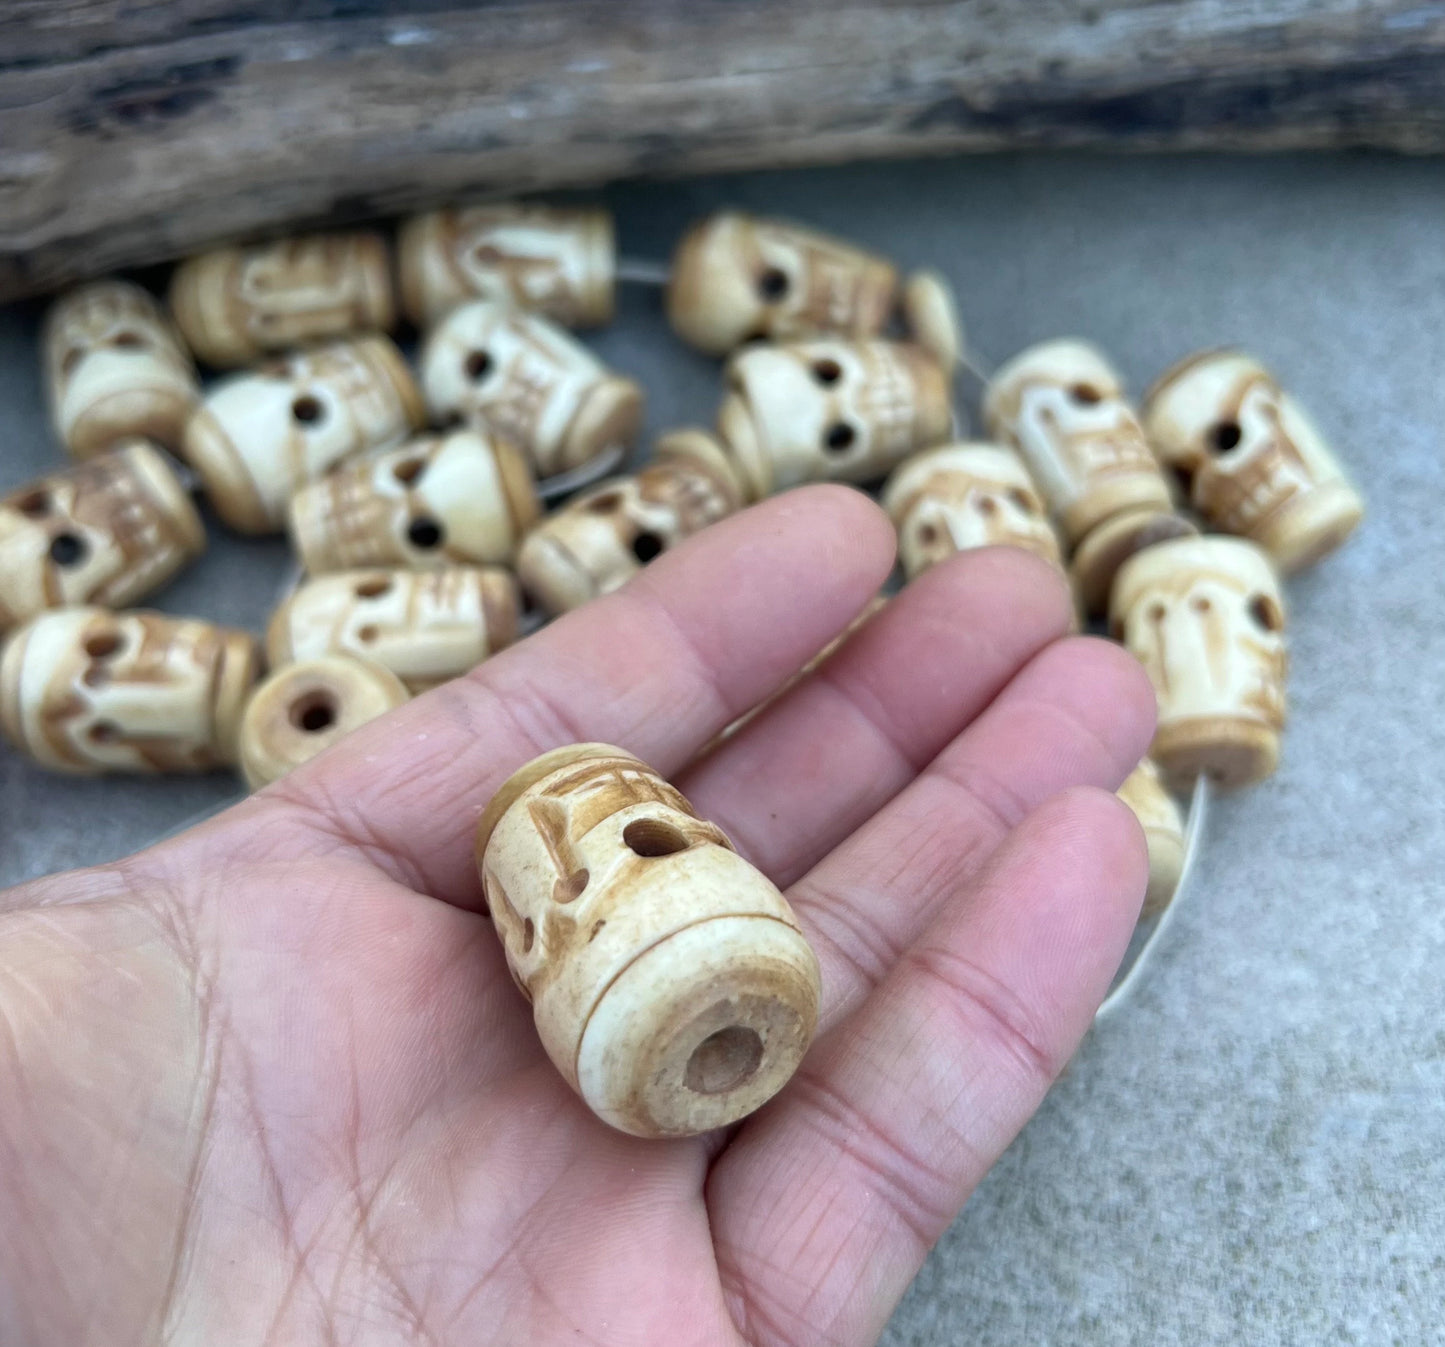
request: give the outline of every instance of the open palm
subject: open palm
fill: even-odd
[[[1066,638],[1068,601],[1055,575],[1021,552],[965,553],[913,583],[816,672],[702,761],[687,766],[722,727],[772,691],[862,609],[892,565],[892,530],[864,496],[839,488],[808,488],[769,501],[679,547],[626,587],[353,736],[324,757],[210,823],[126,861],[0,893],[0,1340],[14,1347],[137,1343],[780,1344],[873,1342],[928,1249],[1035,1106],[1083,1033],[1125,946],[1146,883],[1142,837],[1112,791],[1145,749],[1153,721],[1150,689],[1129,657],[1102,642]],[[675,1142],[637,1141],[596,1122],[546,1061],[481,905],[471,835],[491,792],[520,764],[552,746],[579,740],[614,741],[658,767],[787,892],[823,965],[820,1035],[798,1075],[775,1101],[730,1134]]]

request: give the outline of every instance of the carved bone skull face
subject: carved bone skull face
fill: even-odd
[[[370,235],[326,234],[283,240],[243,251],[235,271],[235,294],[243,310],[240,326],[263,348],[274,349],[318,333],[341,331],[352,317],[363,327],[370,309],[365,283],[369,276],[366,249],[376,244]]]

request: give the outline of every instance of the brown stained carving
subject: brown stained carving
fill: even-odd
[[[1258,375],[1243,382],[1229,402],[1222,424],[1238,427],[1238,448],[1204,454],[1191,476],[1191,501],[1218,521],[1220,529],[1252,537],[1292,506],[1294,498],[1311,487],[1313,474],[1281,423],[1278,386],[1270,379]]]
[[[268,348],[285,341],[298,316],[307,316],[316,331],[331,333],[370,327],[370,308],[358,285],[357,242],[349,235],[331,235],[312,238],[293,238],[250,250],[236,269],[234,286],[227,297],[229,322],[235,329],[249,332],[259,344]]]

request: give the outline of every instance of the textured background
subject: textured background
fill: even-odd
[[[875,246],[905,264],[939,264],[957,284],[976,353],[994,365],[1026,343],[1061,333],[1091,336],[1113,355],[1137,391],[1177,356],[1200,346],[1239,341],[1264,356],[1316,415],[1366,489],[1371,517],[1348,549],[1290,586],[1293,717],[1282,770],[1270,784],[1218,805],[1195,887],[1131,1006],[1092,1036],[1042,1109],[945,1238],[896,1316],[887,1342],[900,1344],[1418,1344],[1445,1336],[1445,756],[1445,549],[1438,524],[1445,476],[1445,164],[1375,158],[1122,160],[1025,156],[716,179],[611,192],[627,254],[661,258],[687,218],[724,202],[806,218]],[[227,780],[79,782],[47,777],[5,754],[0,757],[0,884],[131,850],[235,792]],[[650,428],[710,418],[717,399],[715,367],[671,342],[652,292],[629,290],[619,323],[594,344],[650,388]],[[287,567],[283,547],[217,536],[207,559],[159,598],[158,606],[259,627]],[[59,459],[41,418],[33,309],[0,310],[0,486],[14,486]]]

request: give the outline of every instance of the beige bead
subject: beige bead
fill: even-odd
[[[284,666],[256,687],[246,707],[239,731],[239,764],[249,788],[256,790],[305,763],[353,731],[407,701],[410,695],[396,675],[374,662],[349,656],[333,655]]]
[[[258,644],[250,634],[152,612],[114,612],[96,607],[71,607],[41,614],[11,634],[0,663],[0,723],[12,745],[44,767],[65,772],[194,772],[235,764],[238,727],[246,700],[261,668]]]
[[[1156,917],[1169,905],[1176,891],[1182,874],[1186,850],[1183,823],[1179,807],[1165,789],[1157,767],[1151,759],[1145,758],[1119,788],[1118,795],[1136,816],[1144,832],[1148,851],[1149,881],[1140,919]]]
[[[390,330],[397,321],[388,246],[383,236],[371,231],[319,234],[217,249],[182,262],[173,274],[169,298],[175,320],[196,355],[215,367],[228,368],[249,363],[266,354],[348,334]]]
[[[1160,456],[1188,481],[1192,504],[1216,529],[1250,538],[1263,546],[1286,575],[1302,569],[1335,549],[1351,534],[1363,515],[1363,502],[1314,424],[1260,363],[1238,351],[1211,351],[1191,356],[1168,371],[1147,394],[1145,415],[1148,432]]]
[[[1183,790],[1202,772],[1226,787],[1246,785],[1269,776],[1275,769],[1285,717],[1286,655],[1283,601],[1277,577],[1268,557],[1250,542],[1217,536],[1171,540],[1137,553],[1118,571],[1111,600],[1111,629],[1147,669],[1158,699],[1158,724],[1151,754],[1172,786]]]
[[[122,439],[140,435],[173,450],[179,448],[185,424],[201,394],[191,359],[161,308],[150,294],[132,283],[112,280],[85,285],[58,300],[47,313],[42,336],[51,419],[58,437],[76,457],[85,458],[101,453]]]
[[[859,482],[881,477],[912,451],[945,442],[953,425],[949,380],[941,366],[918,346],[878,340],[857,342],[821,340],[777,346],[761,345],[742,350],[729,361],[726,373],[729,388],[718,414],[718,428],[754,499],[809,481],[830,480]]]
[[[1099,350],[1082,341],[1063,339],[1035,345],[1012,359],[989,382],[983,411],[990,435],[1017,449],[1037,482],[1070,549],[1101,522],[1127,509],[1149,507],[1168,511],[1172,506],[1169,488],[1115,371]]]
[[[500,203],[444,209],[412,217],[401,226],[398,241],[398,262],[403,308],[412,322],[423,328],[432,326],[456,305],[471,299],[505,300],[568,327],[601,326],[611,321],[614,307],[616,251],[611,213],[597,208],[567,209],[511,202]]]
[[[648,562],[678,542],[742,507],[742,488],[727,456],[712,437],[701,431],[681,431],[659,440],[656,460],[635,475],[612,479],[571,500],[530,532],[518,555],[517,569],[524,588],[550,615],[568,611],[620,587]]]
[[[589,462],[615,446],[630,447],[636,439],[643,413],[644,393],[634,381],[611,373],[569,333],[544,319],[497,301],[473,301],[453,309],[430,334],[422,350],[420,365],[428,408],[439,423],[460,420],[482,426],[519,445],[542,478],[555,475]]]
[[[462,563],[509,563],[523,536],[540,515],[540,503],[526,458],[508,443],[479,431],[463,429],[444,435],[424,435],[393,451],[344,465],[295,493],[289,511],[290,536],[310,574],[370,566],[402,566],[424,570]]]
[[[750,339],[785,341],[822,335],[862,338],[880,335],[892,316],[898,289],[897,271],[888,261],[845,242],[795,224],[730,211],[717,213],[691,226],[675,251],[666,297],[669,321],[682,339],[710,354],[724,355]]]
[[[92,602],[109,607],[125,607],[157,589],[205,549],[205,530],[191,499],[164,456],[149,443],[137,439],[86,462],[34,481],[0,499],[0,632],[47,609]]]
[[[531,1004],[540,1039],[556,1067],[598,1117],[624,1132],[647,1137],[689,1136],[726,1126],[754,1111],[780,1090],[795,1071],[814,1033],[820,990],[818,963],[789,906],[774,884],[740,857],[717,826],[699,818],[678,791],[635,757],[609,745],[583,744],[547,753],[513,775],[490,802],[478,826],[477,855],[484,893],[514,979]]]
[[[188,424],[185,436],[185,455],[201,476],[215,510],[229,526],[246,533],[280,532],[284,527],[287,508],[294,491],[353,455],[399,442],[424,423],[424,410],[412,376],[396,346],[387,337],[375,335],[325,345],[280,359],[250,372],[234,375],[216,384]]]
[[[922,452],[907,459],[889,478],[881,499],[898,532],[900,556],[908,579],[914,579],[925,570],[957,552],[987,546],[1017,546],[1034,553],[1063,573],[1059,544],[1040,497],[1021,461],[1011,450],[987,443],[968,441]]]
[[[1199,531],[1193,523],[1174,511],[1142,506],[1110,517],[1090,530],[1077,545],[1070,562],[1069,571],[1080,606],[1086,615],[1103,615],[1107,610],[1114,579],[1121,566],[1132,556],[1143,549],[1174,538],[1197,536]]]
[[[942,273],[929,269],[911,274],[904,286],[901,305],[905,325],[914,340],[926,350],[947,370],[952,370],[962,361],[965,347],[965,334],[952,288]]]
[[[433,571],[375,569],[341,572],[312,579],[301,585],[275,612],[267,630],[267,653],[273,668],[334,653],[371,659],[394,673],[416,694],[466,672],[516,639],[519,607],[516,583],[510,573],[494,567],[455,566]]]

